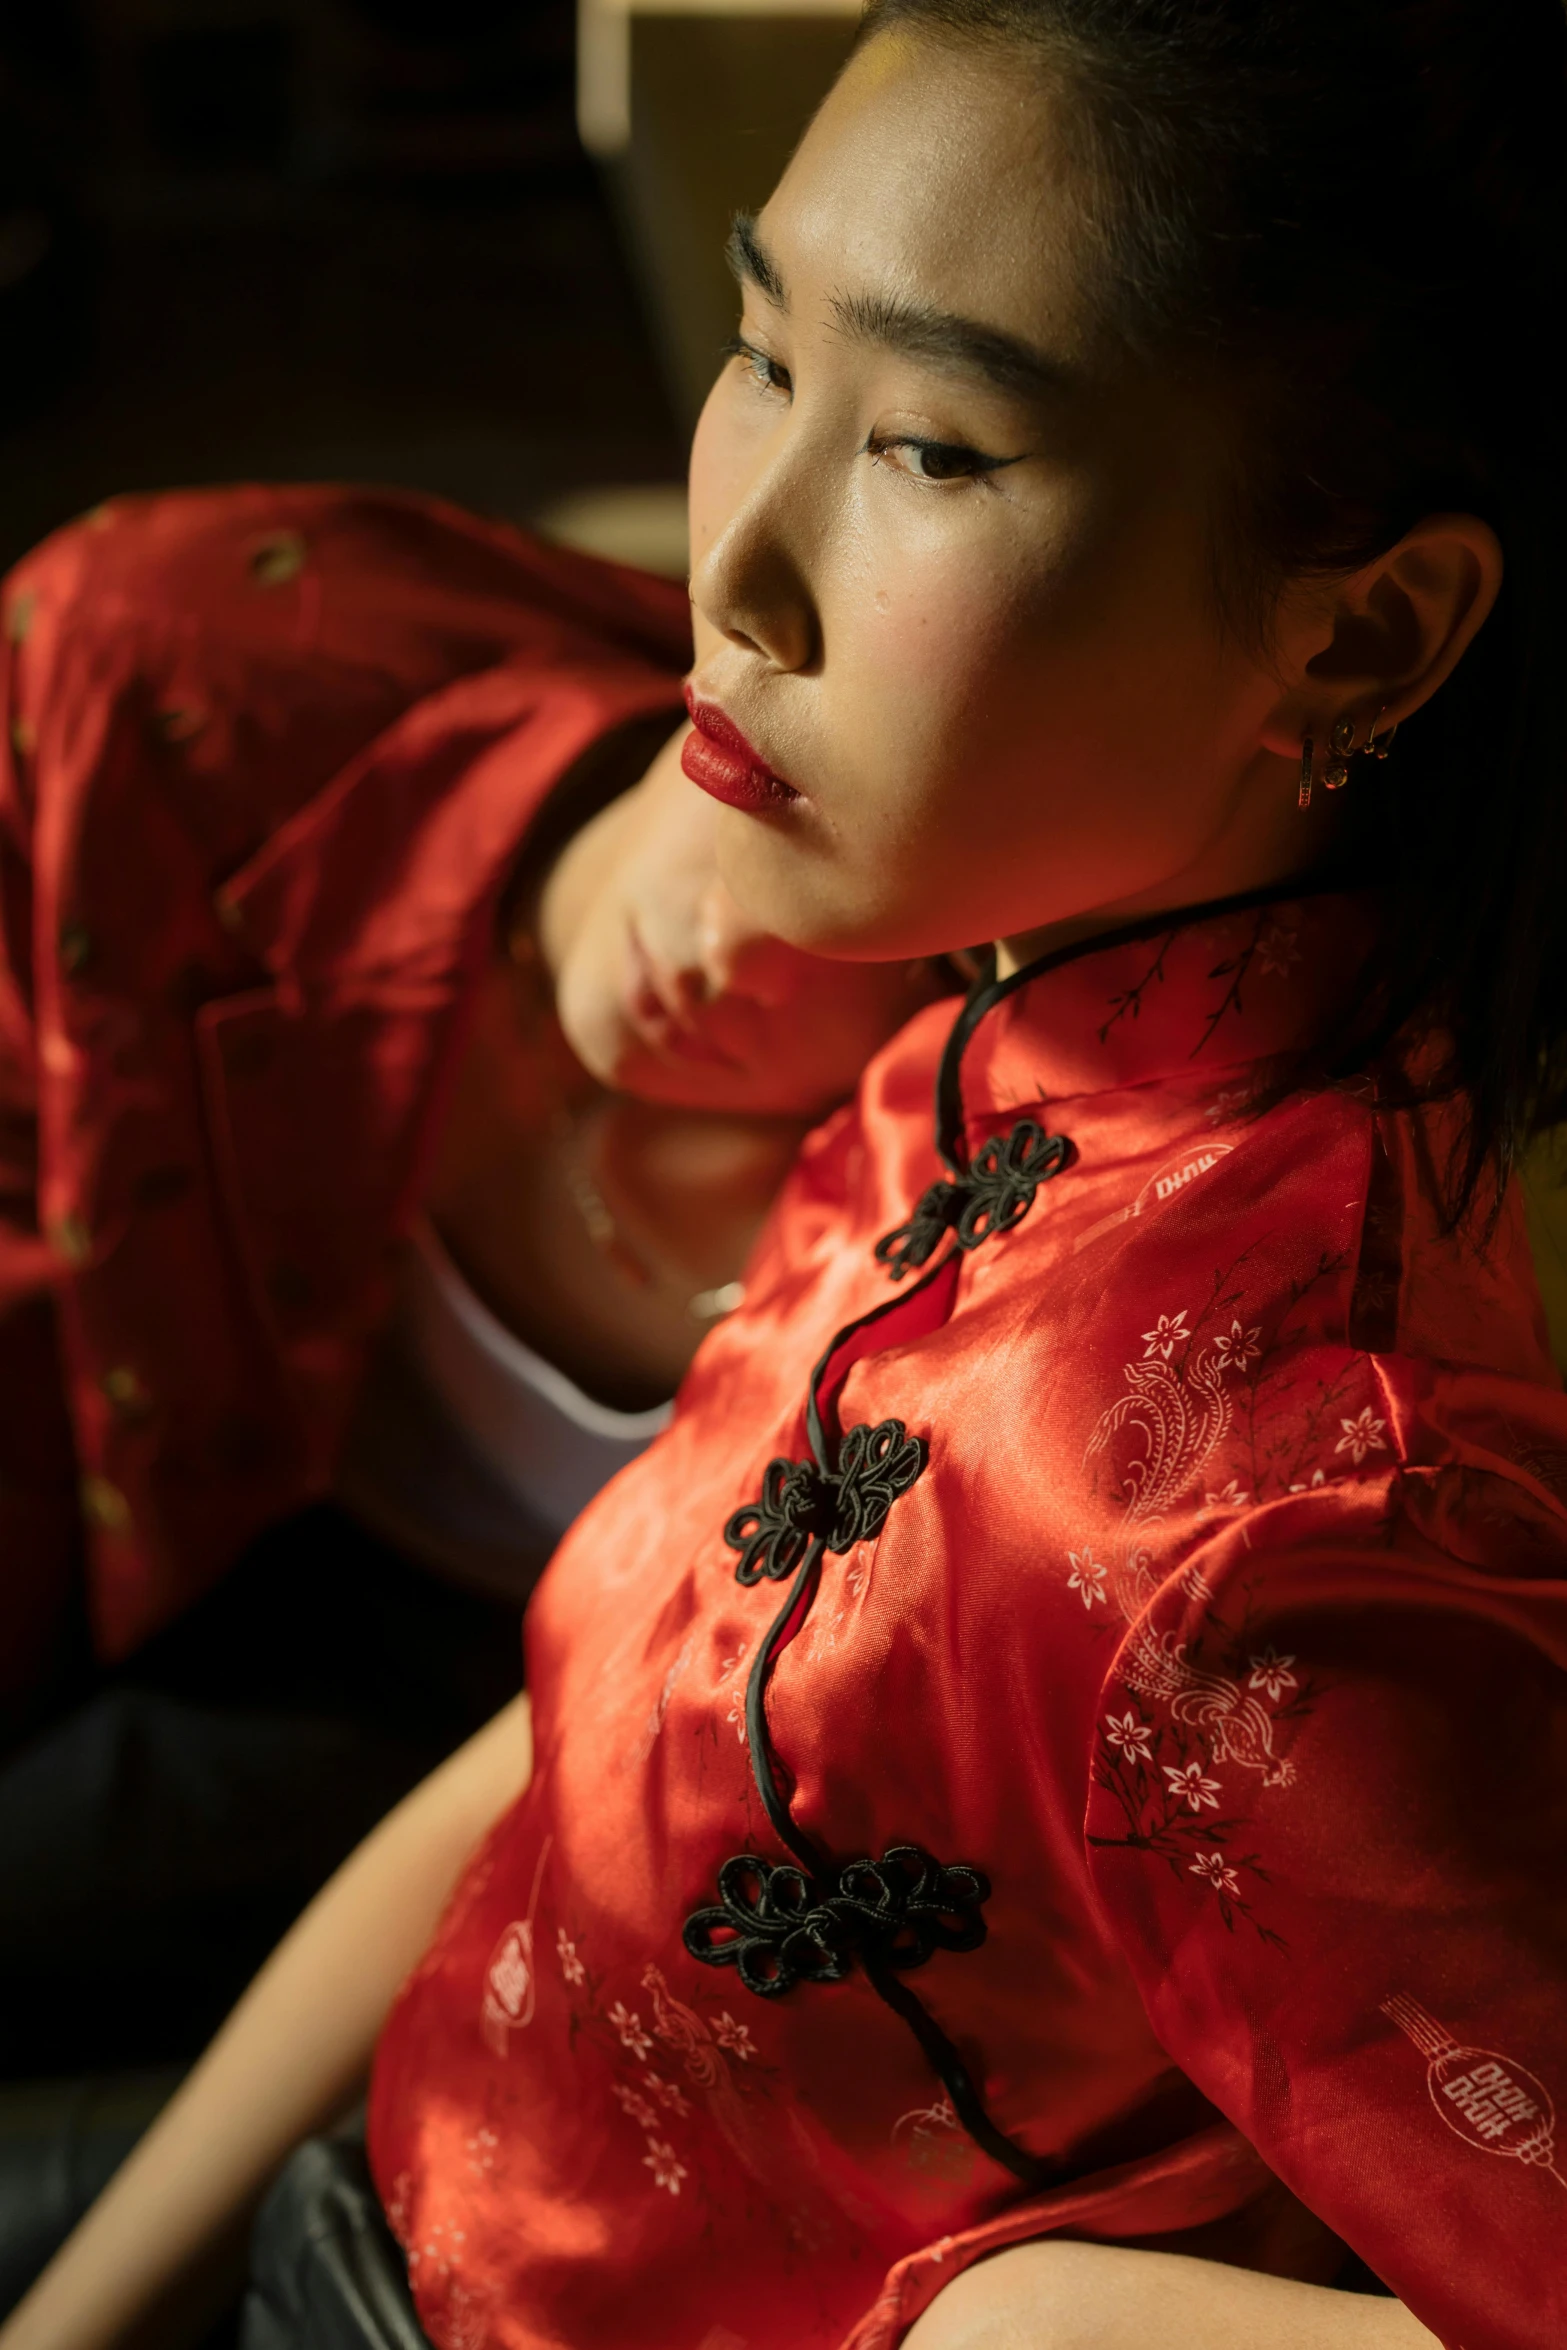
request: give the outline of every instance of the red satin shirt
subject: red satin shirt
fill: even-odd
[[[666,1437],[597,1498],[546,1571],[527,1620],[538,1757],[532,1788],[490,1834],[386,2028],[373,2081],[371,2155],[427,2328],[441,2350],[886,2350],[956,2271],[988,2249],[1051,2230],[1138,2243],[1229,2219],[1223,2256],[1323,2278],[1336,2230],[1445,2342],[1473,2350],[1557,2350],[1567,2325],[1567,1725],[1567,1418],[1514,1197],[1487,1255],[1442,1234],[1433,1192],[1444,1121],[1378,1106],[1368,1085],[1300,1091],[1248,1117],[1258,1061],[1310,1038],[1360,965],[1368,916],[1328,897],[1225,914],[1079,954],[981,1005],[946,1060],[943,1170],[930,1105],[953,1009],[926,1011],[871,1064],[858,1099],[809,1142],[749,1270],[745,1305],[703,1344]]]
[[[102,1652],[120,1655],[213,1582],[257,1529],[326,1489],[385,1293],[390,1252],[418,1201],[431,1128],[496,899],[542,800],[584,751],[618,723],[676,706],[690,629],[683,588],[535,542],[424,498],[387,492],[259,487],[118,500],[48,541],[5,585],[0,801],[0,1698],[27,1691],[59,1633],[86,1516],[91,1617]]]

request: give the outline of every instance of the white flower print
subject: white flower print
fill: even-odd
[[[1172,1796],[1178,1800],[1184,1800],[1195,1815],[1203,1808],[1217,1808],[1221,1789],[1220,1783],[1205,1776],[1201,1764],[1192,1762],[1180,1768],[1164,1765],[1164,1774]]]
[[[1107,1604],[1104,1587],[1108,1571],[1104,1565],[1093,1558],[1091,1550],[1086,1548],[1081,1552],[1069,1552],[1070,1574],[1068,1580],[1068,1588],[1079,1592],[1086,1612],[1091,1610],[1095,1603]]]
[[[901,2115],[893,2125],[889,2140],[894,2147],[903,2147],[910,2167],[956,2185],[967,2177],[974,2148],[962,2130],[949,2096],[944,2095],[930,2104]]]
[[[1276,921],[1267,926],[1257,943],[1257,966],[1260,973],[1287,976],[1301,960],[1301,950],[1297,931]]]
[[[577,1987],[585,1981],[585,1970],[574,1943],[563,1926],[557,1933],[557,1950],[564,1979],[570,1986]]]
[[[744,1747],[747,1742],[745,1710],[747,1678],[743,1673],[731,1692],[725,1719],[736,1732],[738,1743]],[[718,1682],[720,1690],[733,1674],[744,1664],[749,1646],[743,1642],[734,1655],[723,1659],[719,1667]]]
[[[1249,1490],[1240,1488],[1237,1480],[1232,1478],[1222,1489],[1206,1492],[1205,1497],[1205,1509],[1235,1509],[1248,1507],[1251,1499]]]
[[[688,2175],[687,2169],[677,2158],[672,2146],[650,2136],[648,2140],[648,2151],[643,2158],[644,2165],[652,2170],[656,2187],[666,2189],[673,2196],[679,2196],[681,2184]]]
[[[1186,1325],[1187,1309],[1182,1308],[1173,1315],[1159,1314],[1155,1328],[1142,1334],[1145,1346],[1145,1360],[1151,1360],[1156,1354],[1167,1361],[1172,1357],[1176,1344],[1189,1341],[1193,1335]]]
[[[614,2083],[611,2092],[622,2108],[639,2126],[650,2132],[658,2126],[659,2116],[653,2104],[636,2090],[623,2083]]]
[[[1131,1758],[1145,1762],[1151,1760],[1151,1743],[1153,1735],[1153,1725],[1138,1722],[1129,1707],[1124,1716],[1107,1715],[1105,1733],[1108,1743]]]
[[[1341,1418],[1342,1435],[1335,1448],[1338,1453],[1348,1452],[1357,1467],[1373,1451],[1388,1450],[1384,1437],[1385,1419],[1374,1416],[1368,1405],[1357,1416]]]
[[[730,1693],[725,1720],[735,1730],[738,1742],[744,1747],[747,1740],[745,1715],[746,1679],[742,1676]],[[747,1652],[746,1644],[742,1644],[735,1654],[721,1661],[718,1675],[719,1689],[743,1663]]]
[[[1291,1483],[1288,1489],[1291,1493],[1299,1493],[1323,1487],[1327,1481],[1325,1472],[1319,1469],[1313,1473],[1309,1483],[1303,1482]]]
[[[1249,1660],[1251,1667],[1249,1682],[1250,1688],[1264,1690],[1271,1702],[1277,1703],[1285,1689],[1297,1687],[1296,1677],[1289,1668],[1297,1661],[1293,1653],[1280,1656],[1271,1644],[1259,1655],[1253,1655]]]
[[[1238,1896],[1239,1884],[1236,1872],[1225,1863],[1222,1852],[1217,1850],[1206,1854],[1199,1853],[1190,1864],[1190,1873],[1200,1875],[1219,1895],[1233,1898]]]
[[[680,2117],[688,2116],[690,2109],[689,2102],[678,2087],[650,2070],[643,2075],[647,2089],[665,2109]]]
[[[608,2020],[617,2031],[622,2044],[639,2059],[644,2059],[650,2054],[653,2043],[636,2013],[627,2010],[622,2002],[617,2001],[611,2009]]]
[[[1260,1358],[1260,1325],[1246,1330],[1237,1316],[1228,1332],[1220,1332],[1214,1340],[1214,1361],[1221,1370],[1233,1369],[1244,1372],[1249,1365]]]
[[[718,2046],[742,2062],[748,2062],[756,2052],[754,2043],[747,2027],[733,2018],[726,2009],[711,2024],[712,2037]]]
[[[1226,1122],[1249,1103],[1251,1097],[1246,1088],[1222,1089],[1216,1093],[1205,1114],[1209,1123],[1215,1125]]]

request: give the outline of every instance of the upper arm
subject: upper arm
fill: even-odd
[[[534,1754],[530,1696],[523,1690],[456,1752],[436,1775],[442,1784],[442,1800],[471,1827],[470,1841],[475,1842],[527,1791],[532,1775]]]

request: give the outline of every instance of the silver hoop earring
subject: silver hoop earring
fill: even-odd
[[[1380,737],[1378,732],[1385,710],[1385,706],[1378,713],[1372,724],[1364,750],[1366,755],[1381,761],[1388,757],[1399,729],[1400,722],[1396,722]]]

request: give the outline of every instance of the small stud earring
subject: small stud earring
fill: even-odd
[[[1311,803],[1315,768],[1315,744],[1311,735],[1306,734],[1303,739],[1298,791],[1298,805],[1301,810],[1309,809]]]

